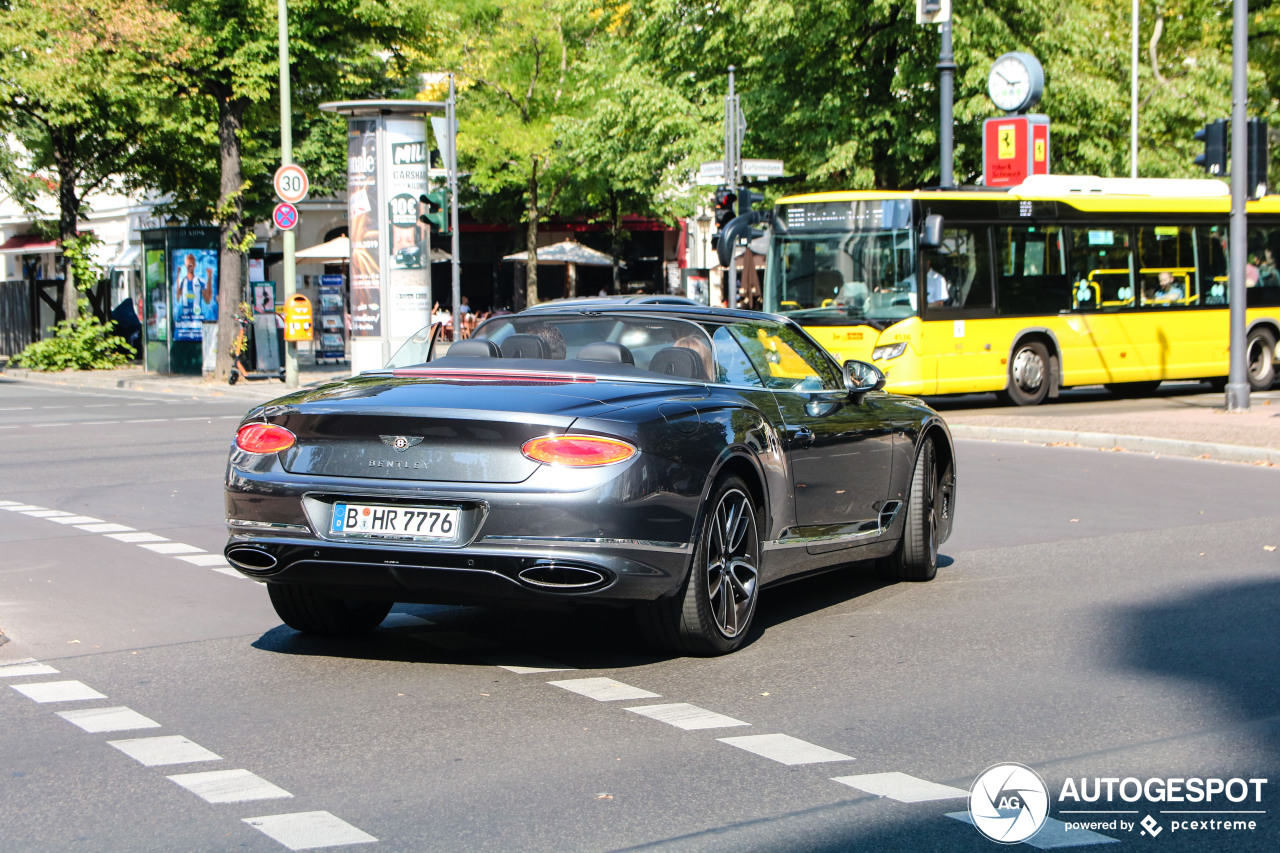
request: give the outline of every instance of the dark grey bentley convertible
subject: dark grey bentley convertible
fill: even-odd
[[[386,369],[281,398],[249,412],[237,433],[226,476],[227,560],[245,574],[265,581],[282,621],[299,631],[334,634],[372,629],[395,602],[486,603],[514,606],[591,602],[633,608],[647,637],[667,649],[706,656],[734,651],[747,635],[762,587],[853,561],[874,560],[891,579],[924,581],[936,574],[938,545],[950,534],[955,505],[954,449],[942,417],[918,400],[884,393],[881,373],[863,362],[836,363],[792,321],[770,315],[681,304],[550,306],[492,319],[433,361],[430,334],[409,341]]]

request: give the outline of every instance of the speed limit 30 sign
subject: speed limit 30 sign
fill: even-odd
[[[283,201],[290,204],[296,204],[302,201],[307,196],[309,188],[309,179],[304,169],[296,164],[282,165],[274,174],[274,189],[277,196]]]

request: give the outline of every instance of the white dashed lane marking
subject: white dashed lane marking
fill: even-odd
[[[173,775],[166,777],[210,803],[226,803],[273,799],[292,798],[292,794],[247,770],[235,769]]]
[[[854,760],[850,756],[824,748],[785,734],[769,734],[763,735],[743,736],[717,739],[722,742],[789,766],[817,763]]]
[[[10,677],[31,676],[51,674],[58,674],[59,670],[33,659],[24,659],[2,664],[0,664],[0,677]]]
[[[47,518],[68,517],[73,515],[73,513],[57,510],[49,510],[32,510],[24,511],[23,514],[37,518]]]
[[[74,701],[82,701],[108,698],[104,695],[79,681],[69,680],[67,681],[43,682],[20,685],[11,685],[14,689],[38,703],[44,703]]]
[[[101,523],[97,524],[89,524],[75,525],[77,529],[92,533],[104,533],[127,532],[134,531],[135,528],[116,523]]]
[[[48,519],[60,524],[69,525],[74,524],[74,525],[90,523],[99,523],[104,520],[87,516],[71,516],[69,517],[59,517]]]
[[[901,772],[887,772],[883,773],[835,777],[833,781],[882,797],[893,799],[905,803],[914,803],[947,799],[968,798],[969,791],[920,779]]]
[[[108,537],[120,541],[133,544],[148,542],[164,542],[169,541],[164,537],[153,533],[136,531],[135,532],[117,533],[106,534]]]
[[[574,671],[576,668],[553,661],[516,652],[511,654],[504,653],[500,656],[495,655],[484,658],[486,661],[507,671],[517,674],[533,674],[568,671]]]
[[[156,543],[139,544],[139,547],[161,554],[169,555],[202,553],[203,549],[183,543],[175,542],[160,542]]]
[[[669,704],[627,708],[626,710],[660,721],[684,730],[696,730],[733,727],[751,725],[745,722],[686,703]]]
[[[609,678],[596,677],[553,681],[547,683],[601,702],[653,698],[661,698],[660,694],[655,693],[621,683]]]
[[[275,815],[243,819],[244,823],[257,829],[291,850],[305,850],[354,844],[376,842],[377,839],[326,811],[309,812]]]
[[[1035,835],[1021,843],[1040,849],[1052,849],[1093,845],[1098,844],[1118,843],[1118,840],[1088,830],[1078,829],[1067,830],[1064,822],[1051,818],[1046,818],[1042,827]],[[971,815],[967,812],[946,813],[947,817],[972,825]]]
[[[181,555],[177,556],[177,559],[201,567],[225,567],[229,565],[224,557],[219,554],[197,553],[199,554]]]
[[[148,738],[141,738],[107,742],[112,746],[146,766],[156,766],[221,760],[220,756],[181,736],[159,736]]]
[[[94,733],[110,732],[154,728],[159,728],[160,724],[131,709],[122,706],[116,707],[97,708],[58,712],[58,716],[65,719],[87,732]]]

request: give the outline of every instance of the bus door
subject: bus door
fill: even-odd
[[[1072,309],[1075,313],[1071,323],[1076,338],[1072,353],[1064,354],[1064,385],[1135,382],[1157,377],[1149,373],[1150,346],[1142,346],[1145,336],[1140,328],[1137,335],[1131,335],[1134,308],[1140,304],[1141,294],[1135,267],[1132,228],[1116,225],[1082,225],[1071,228]]]
[[[1001,382],[1006,370],[1001,360],[1007,355],[1007,343],[1001,343],[992,320],[994,304],[989,228],[985,226],[945,227],[941,247],[921,253],[925,282],[923,351],[936,357],[937,393],[965,393]]]
[[[1198,257],[1209,263],[1215,251],[1213,229],[1202,226],[1157,225],[1137,227],[1138,282],[1138,315],[1132,318],[1132,335],[1139,338],[1145,361],[1155,372],[1151,378],[1197,378],[1219,375],[1225,370],[1227,354],[1225,343],[1229,332],[1224,317],[1199,310],[1213,303],[1219,295],[1211,284],[1206,292],[1203,277],[1198,270]]]

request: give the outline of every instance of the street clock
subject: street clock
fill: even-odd
[[[1024,113],[1038,103],[1043,93],[1044,83],[1043,67],[1033,55],[1023,52],[1010,52],[1002,55],[994,63],[988,77],[988,93],[996,107],[1008,113]]]

